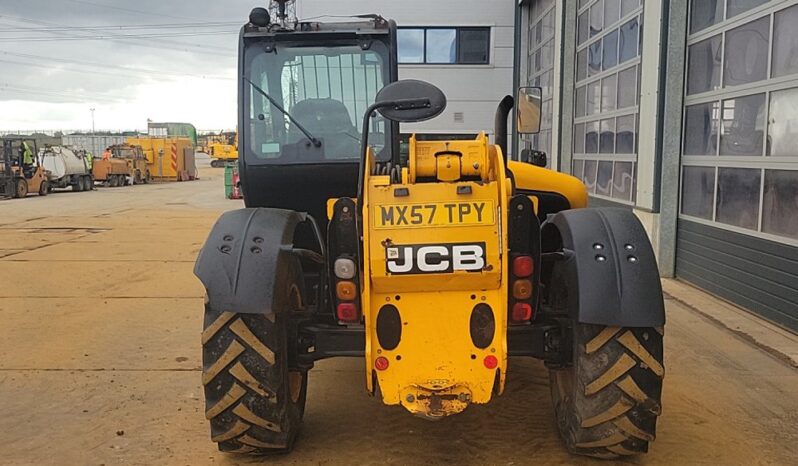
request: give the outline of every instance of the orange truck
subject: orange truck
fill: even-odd
[[[98,159],[94,160],[92,170],[93,175],[95,182],[99,182],[106,186],[112,187],[125,186],[129,182],[128,178],[131,174],[132,164],[127,160],[109,157],[109,158]]]

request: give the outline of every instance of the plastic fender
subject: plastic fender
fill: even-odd
[[[307,219],[305,214],[287,210],[264,208],[246,208],[228,212],[222,215],[212,229],[196,261],[194,272],[206,288],[208,302],[216,309],[240,313],[271,314],[280,309],[285,309],[292,291],[287,283],[291,276],[294,259],[292,252],[294,231],[297,225]]]
[[[567,291],[570,316],[582,323],[626,327],[656,327],[665,325],[665,316],[663,295],[656,262],[652,247],[643,226],[631,210],[619,208],[587,208],[564,211],[553,216],[544,228],[556,227],[559,233],[567,267],[568,281],[577,287],[577,293]]]

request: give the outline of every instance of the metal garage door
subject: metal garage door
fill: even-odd
[[[794,33],[798,26],[798,2],[779,0],[692,0],[689,28],[682,157],[681,198],[677,243],[677,275],[725,298],[786,326],[798,329],[798,58],[798,42]]]

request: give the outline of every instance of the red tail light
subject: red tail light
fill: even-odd
[[[384,371],[385,370],[389,367],[389,363],[388,359],[382,356],[379,357],[375,359],[375,368],[380,371]]]
[[[339,321],[348,322],[359,322],[359,317],[358,310],[355,304],[350,302],[339,303],[336,310],[337,317]]]
[[[525,278],[531,275],[534,271],[534,263],[531,256],[517,256],[513,261],[513,273],[516,277],[521,278]]]
[[[511,316],[512,323],[520,323],[527,322],[531,320],[532,314],[532,308],[530,304],[522,302],[518,302],[513,305]]]

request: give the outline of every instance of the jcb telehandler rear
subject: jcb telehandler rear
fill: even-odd
[[[604,458],[646,452],[655,434],[662,390],[664,305],[654,255],[643,228],[630,210],[588,209],[586,189],[578,179],[526,163],[506,161],[504,146],[491,144],[483,133],[473,140],[423,142],[411,137],[407,163],[399,158],[399,122],[416,122],[434,117],[444,109],[447,100],[438,88],[418,80],[397,81],[396,24],[373,15],[348,23],[290,23],[283,17],[272,23],[265,9],[254,9],[241,33],[239,76],[240,169],[247,208],[224,214],[213,228],[194,269],[207,291],[203,345],[203,381],[212,439],[224,451],[265,453],[291,450],[304,414],[308,372],[319,359],[342,356],[363,358],[366,389],[390,405],[401,405],[416,415],[432,420],[461,412],[473,403],[485,404],[504,390],[510,356],[541,358],[549,369],[557,422],[567,448],[575,453]],[[519,129],[534,132],[540,119],[540,89],[520,89]],[[503,134],[513,98],[506,98],[498,109],[496,135]]]

